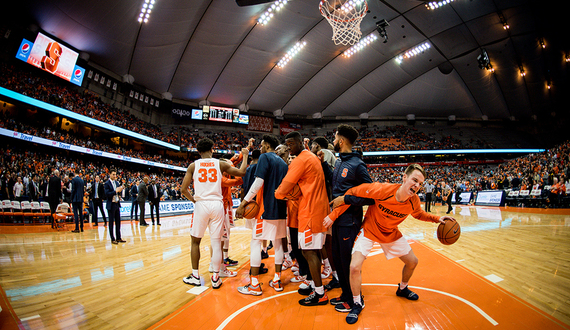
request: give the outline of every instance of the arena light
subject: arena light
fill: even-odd
[[[404,59],[407,59],[423,53],[430,48],[431,48],[431,45],[427,42],[424,43],[415,47],[396,57],[396,59],[395,59],[398,64],[402,63]]]
[[[258,22],[258,23],[262,25],[266,25],[271,19],[274,15],[275,12],[279,11],[287,4],[288,0],[277,0],[259,17]]]
[[[288,51],[278,63],[277,66],[281,68],[283,68],[300,50],[306,45],[306,41],[299,41]]]
[[[353,55],[367,46],[379,38],[373,33],[372,33],[370,34],[364,38],[362,38],[359,42],[343,52],[343,56],[348,57],[352,56]]]
[[[147,23],[150,17],[150,15],[154,6],[155,2],[155,0],[145,0],[142,6],[141,11],[138,18],[138,22],[141,23]]]
[[[433,10],[441,7],[450,3],[454,1],[455,0],[445,0],[441,1],[435,1],[427,2],[425,5],[428,10]]]

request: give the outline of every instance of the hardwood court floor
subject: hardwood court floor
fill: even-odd
[[[183,283],[182,278],[190,272],[189,217],[179,216],[162,219],[162,226],[140,227],[133,222],[123,222],[122,233],[127,243],[111,245],[106,227],[88,229],[80,234],[53,231],[29,233],[25,231],[38,231],[37,227],[0,227],[0,284],[5,294],[5,301],[10,304],[24,329],[143,329],[160,325],[176,311],[181,311],[197,296],[199,301],[213,294],[211,289],[198,295],[187,292],[194,288]],[[411,284],[420,287],[441,287],[432,280],[420,283],[421,278],[456,283],[469,287],[472,282],[450,276],[445,270],[433,266],[432,255],[478,277],[488,277],[489,281],[497,281],[495,288],[509,293],[507,298],[525,302],[562,322],[569,329],[570,321],[570,210],[547,210],[457,206],[454,212],[462,227],[462,236],[456,244],[449,246],[440,245],[435,235],[436,225],[408,219],[401,226],[402,232],[425,250]],[[250,231],[242,228],[243,222],[237,221],[238,228],[233,230],[230,257],[240,262],[238,277],[226,280],[221,290],[215,291],[236,300],[244,299],[233,287],[246,281]],[[366,328],[385,323],[380,310],[387,306],[384,297],[393,298],[393,287],[365,286],[370,295],[365,312],[369,321],[361,322]],[[364,274],[366,283],[396,284],[399,276],[383,277],[382,271],[369,271]],[[209,241],[207,235],[202,243],[201,275],[208,279]],[[399,260],[387,261],[379,254],[376,259],[380,270],[401,267]],[[206,309],[188,311],[193,315],[214,318],[216,307],[210,306]],[[509,306],[498,302],[484,308],[509,314]],[[306,310],[302,320],[324,322],[324,317]],[[446,329],[445,324],[423,322],[420,329]],[[422,304],[436,304],[440,301],[418,291]],[[290,293],[283,304],[297,304],[297,293]],[[462,325],[464,329],[488,328],[488,323]],[[3,305],[0,324],[4,326],[9,314]],[[344,322],[343,316],[327,308],[327,315],[332,315]],[[434,213],[442,215],[446,208],[437,205]],[[429,320],[429,315],[418,312],[417,317]],[[414,304],[409,311],[402,305],[408,316],[414,313]],[[406,328],[402,324],[394,323],[393,328]],[[294,290],[293,284],[288,284],[285,291]],[[512,320],[519,318],[512,314]]]

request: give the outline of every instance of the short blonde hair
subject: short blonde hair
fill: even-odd
[[[424,177],[424,181],[427,177],[426,173],[425,171],[422,166],[421,166],[418,164],[410,164],[406,169],[404,173],[408,176],[410,176],[415,170],[420,171],[420,172]]]

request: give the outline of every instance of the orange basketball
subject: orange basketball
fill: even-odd
[[[456,242],[460,236],[461,230],[459,225],[457,221],[447,220],[443,223],[440,223],[437,229],[437,235],[438,239],[442,244],[446,245],[450,245]]]
[[[299,198],[302,194],[301,190],[298,184],[296,184],[293,188],[286,196],[287,199],[291,200],[295,200]]]
[[[260,208],[258,204],[254,201],[252,201],[245,205],[243,216],[243,217],[248,219],[252,219],[256,218],[260,210]]]

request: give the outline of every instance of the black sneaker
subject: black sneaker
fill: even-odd
[[[364,307],[360,304],[356,302],[347,316],[346,318],[346,322],[349,324],[353,324],[357,322],[358,320],[359,315]]]
[[[303,299],[299,300],[299,304],[303,306],[311,306],[324,305],[328,304],[328,297],[326,293],[326,292],[322,295],[317,294],[314,290],[309,296]]]
[[[401,290],[399,284],[398,287],[396,294],[400,297],[404,297],[408,299],[409,300],[418,300],[419,298],[419,296],[414,292],[409,289],[407,285],[403,290]]]
[[[238,265],[238,261],[233,260],[228,257],[223,260],[224,264],[224,265],[229,266],[234,266]]]
[[[262,249],[261,254],[261,258],[263,259],[267,259],[269,256],[267,252],[264,252]]]
[[[306,288],[300,288],[298,289],[298,293],[301,295],[308,296],[312,294],[310,293],[314,292],[314,290],[311,285]]]
[[[329,291],[336,288],[340,288],[340,284],[338,280],[333,276],[333,278],[329,283],[324,286],[325,290]]]
[[[338,297],[330,299],[330,304],[332,305],[336,305],[341,304],[345,301],[342,300],[342,297]]]
[[[352,304],[351,304],[348,302],[343,302],[339,304],[336,304],[335,306],[335,310],[338,312],[346,313],[350,312],[352,308]]]

